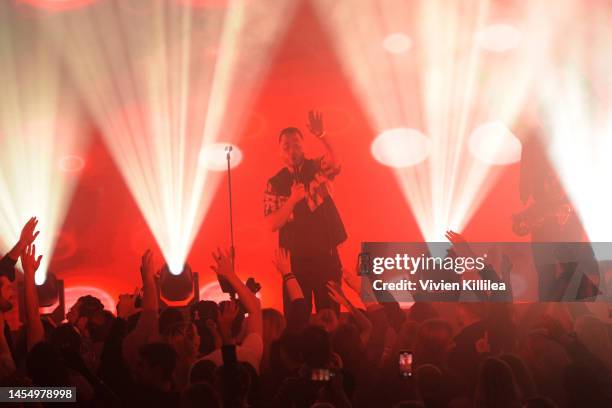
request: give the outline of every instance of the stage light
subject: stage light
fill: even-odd
[[[610,187],[612,140],[612,109],[609,104],[612,88],[610,53],[612,49],[609,42],[612,31],[610,24],[612,13],[603,3],[600,7],[595,6],[584,13],[583,3],[578,1],[567,1],[560,4],[566,7],[566,20],[559,27],[559,35],[567,39],[563,50],[550,46],[550,64],[548,72],[538,83],[540,94],[540,113],[544,128],[540,135],[548,149],[549,156],[565,189],[581,220],[589,239],[593,242],[612,242],[612,191]],[[609,259],[610,255],[605,253],[605,246],[594,245],[598,259]]]
[[[180,272],[211,201],[224,174],[219,171],[226,155],[216,158],[215,143],[234,144],[246,124],[245,113],[253,101],[277,43],[281,41],[295,2],[287,0],[229,1],[222,7],[217,7],[218,2],[197,2],[148,0],[141,11],[138,1],[109,0],[49,19],[47,27],[62,50],[69,70],[131,192],[172,271]],[[237,148],[232,154],[232,164],[238,164],[240,153]]]
[[[412,46],[412,41],[408,35],[401,33],[394,33],[385,37],[383,41],[383,47],[389,52],[395,54],[400,54],[409,51]]]
[[[197,274],[194,274],[188,264],[186,264],[177,269],[172,270],[169,265],[165,265],[161,270],[159,279],[161,299],[173,306],[177,306],[178,301],[181,306],[190,303],[199,301],[198,283]]]
[[[65,312],[65,293],[63,280],[58,280],[53,273],[49,273],[44,283],[36,287],[39,306],[39,311],[41,315],[45,315],[55,321],[58,325],[64,320]],[[19,314],[21,322],[25,322],[25,292],[24,281],[18,282],[19,290]]]
[[[402,144],[386,147],[379,135],[372,145],[372,154],[380,162],[379,145],[386,156],[382,161],[394,168],[395,175],[425,239],[429,241],[444,241],[444,233],[448,228],[462,230],[486,196],[500,171],[499,164],[513,162],[516,157],[516,142],[505,134],[496,133],[493,139],[470,147],[470,134],[482,124],[500,122],[511,128],[521,110],[536,68],[543,57],[538,48],[548,40],[550,22],[541,20],[546,4],[539,1],[520,3],[503,10],[507,25],[491,24],[492,16],[501,14],[495,7],[510,7],[490,0],[420,0],[413,2],[390,0],[386,2],[337,0],[331,8],[327,0],[314,0],[315,6],[330,35],[353,88],[374,129],[415,128],[428,137],[428,153],[425,161],[423,143]],[[387,42],[375,47],[390,31],[411,38],[411,49],[399,58],[390,58]],[[530,41],[511,52],[493,56],[487,49],[510,49],[518,45],[517,33],[519,28]],[[510,144],[512,152],[490,156],[489,152],[500,152]],[[476,158],[469,152],[481,153],[485,147],[485,157]],[[479,130],[474,137],[483,136]]]
[[[3,254],[17,242],[22,227],[30,217],[37,216],[39,220],[38,228],[40,234],[36,241],[37,253],[44,255],[42,263],[34,279],[39,286],[44,282],[49,262],[52,257],[56,236],[63,222],[77,178],[64,174],[59,164],[63,156],[81,152],[87,142],[77,125],[80,120],[79,112],[69,86],[62,76],[62,65],[46,35],[38,29],[39,20],[27,18],[17,11],[10,2],[0,2],[0,81],[2,88],[0,95],[0,242]]]
[[[403,168],[417,165],[427,158],[430,152],[431,146],[430,140],[424,135],[416,129],[402,128],[397,128],[384,131],[374,140],[371,146],[371,150],[372,154],[377,161],[387,166],[395,168]]]
[[[514,163],[519,161],[521,157],[521,143],[503,123],[499,122],[490,122],[478,126],[472,133],[469,140],[469,149],[473,156],[487,164],[494,165],[505,165]]]
[[[508,51],[518,47],[521,40],[521,35],[517,28],[508,24],[492,24],[482,29],[477,35],[477,41],[481,48],[488,51],[500,53]]]
[[[612,172],[612,161],[609,156],[612,151],[612,111],[601,103],[593,100],[590,87],[581,75],[574,73],[567,73],[563,79],[550,83],[543,104],[545,115],[545,125],[548,135],[542,135],[547,142],[549,155],[564,187],[581,220],[590,240],[594,242],[612,242],[612,219],[609,212],[612,207],[612,191],[609,187],[609,179]],[[605,86],[601,77],[598,86]]]
[[[230,165],[231,170],[236,167],[241,163],[243,155],[241,150],[235,145],[227,143],[213,143],[205,146],[200,153],[199,161],[200,165],[211,171],[221,172],[227,170],[227,157],[226,146],[232,146]]]

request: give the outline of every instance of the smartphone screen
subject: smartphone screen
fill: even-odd
[[[407,378],[412,376],[413,355],[411,351],[405,350],[401,350],[399,354],[399,370],[401,378]]]
[[[333,377],[333,373],[330,369],[324,368],[320,368],[318,369],[312,369],[311,371],[311,375],[310,379],[313,381],[328,381]]]

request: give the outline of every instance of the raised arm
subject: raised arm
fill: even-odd
[[[122,345],[123,356],[131,369],[135,369],[138,362],[138,351],[140,347],[146,344],[159,334],[158,321],[158,294],[153,255],[151,251],[147,250],[141,258],[141,265],[140,269],[143,287],[142,309],[136,326],[125,338]]]
[[[236,292],[242,304],[249,315],[247,321],[247,329],[248,333],[256,333],[261,336],[263,332],[263,322],[260,302],[255,295],[241,280],[233,271],[231,257],[228,250],[222,251],[219,249],[212,254],[216,264],[210,267],[218,276],[225,279],[233,288]]]
[[[373,326],[368,317],[360,310],[351,303],[342,290],[339,284],[333,281],[329,281],[327,284],[327,289],[330,296],[334,301],[347,308],[355,320],[360,330],[360,336],[364,345],[367,344],[370,338]]]
[[[35,231],[38,221],[35,217],[32,217],[24,226],[21,232],[19,240],[15,245],[0,261],[0,274],[7,276],[10,280],[14,280],[15,276],[15,265],[22,253],[28,245],[31,245],[38,235],[40,233]]]
[[[326,152],[325,158],[328,166],[337,170],[340,166],[340,161],[337,150],[333,144],[332,138],[329,138],[325,129],[321,112],[314,110],[310,110],[308,116],[308,122],[306,125],[309,130],[314,136],[318,138],[324,147]]]
[[[8,342],[5,336],[5,321],[4,314],[0,312],[0,381],[4,380],[15,372],[16,368]]]
[[[142,311],[152,311],[158,314],[158,294],[155,273],[156,275],[154,264],[152,250],[147,250],[144,254],[141,260],[141,267],[140,269],[143,287]]]
[[[42,255],[36,257],[36,250],[35,245],[28,245],[21,255],[21,261],[24,274],[24,297],[26,321],[26,328],[27,350],[31,350],[34,345],[44,340],[44,329],[40,318],[39,309],[39,301],[35,283],[35,273],[41,264]]]
[[[285,248],[280,248],[275,251],[275,256],[273,263],[277,270],[281,275],[284,284],[288,294],[289,298],[292,302],[298,299],[305,299],[301,288],[295,276],[291,271],[290,254]]]
[[[7,254],[12,260],[16,262],[21,255],[24,250],[25,250],[26,246],[31,245],[39,234],[39,231],[35,231],[38,221],[36,217],[31,217],[28,221],[24,226],[21,232],[19,240],[16,244]]]

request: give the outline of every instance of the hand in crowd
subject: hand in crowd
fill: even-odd
[[[220,311],[218,319],[218,325],[220,334],[224,344],[230,344],[232,341],[232,328],[238,314],[239,308],[237,302],[233,301],[223,302],[220,306]]]
[[[117,317],[124,319],[128,319],[131,315],[135,314],[138,310],[136,306],[136,300],[140,292],[140,288],[136,288],[133,294],[123,294],[119,295],[119,300],[116,307],[117,311]]]
[[[19,244],[24,248],[29,245],[31,245],[39,234],[39,231],[35,231],[38,223],[37,217],[31,217],[28,221],[24,226],[22,230],[20,235]]]
[[[147,282],[151,280],[155,281],[156,275],[154,264],[154,259],[153,254],[151,250],[147,250],[143,255],[141,259],[141,265],[140,269],[142,280],[143,282]]]
[[[219,277],[226,278],[235,275],[233,269],[231,254],[228,249],[222,250],[219,248],[211,254],[215,262],[215,265],[212,265],[211,268]]]
[[[39,234],[39,231],[35,231],[38,223],[37,217],[31,217],[28,221],[24,226],[21,231],[19,240],[13,248],[9,251],[8,256],[15,261],[20,257],[22,253],[28,245],[31,245]]]
[[[36,245],[27,245],[21,255],[21,261],[23,270],[26,277],[33,277],[35,273],[38,269],[41,263],[42,255],[36,256]]]
[[[490,353],[490,345],[488,336],[488,332],[485,332],[483,336],[484,337],[482,337],[476,341],[475,346],[476,350],[479,354],[483,354]]]
[[[453,244],[452,251],[459,257],[474,257],[475,255],[468,243],[466,239],[460,234],[456,232],[450,230],[445,233],[445,237],[449,240],[449,242]]]
[[[346,296],[343,292],[341,286],[336,282],[332,281],[328,281],[326,285],[330,298],[337,303],[347,308],[350,306],[350,302],[348,300]]]
[[[275,251],[275,256],[273,260],[273,263],[277,270],[283,277],[291,273],[291,268],[290,255],[288,251],[284,248],[280,248]]]

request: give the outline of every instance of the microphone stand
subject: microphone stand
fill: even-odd
[[[231,243],[230,248],[230,255],[231,261],[232,273],[235,273],[235,248],[234,244],[233,221],[232,192],[231,175],[231,166],[230,166],[232,146],[229,145],[225,147],[227,164],[228,185],[229,205],[230,236]],[[236,295],[235,291],[231,290],[230,292],[230,297],[233,301]]]

